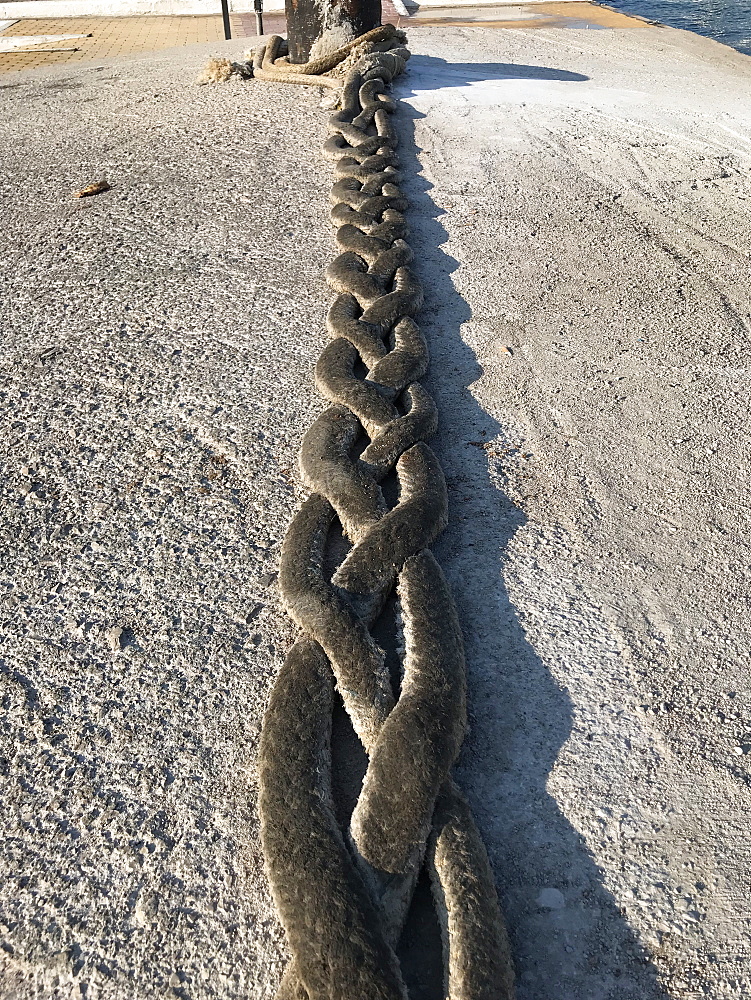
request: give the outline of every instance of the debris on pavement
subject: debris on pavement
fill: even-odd
[[[111,189],[111,186],[105,178],[86,186],[80,190],[74,193],[74,197],[79,198],[87,197],[99,194],[107,191]]]
[[[243,63],[230,60],[212,57],[208,61],[201,73],[196,80],[196,84],[201,85],[226,82],[233,76],[239,76],[244,79],[252,78],[252,65],[248,62]]]

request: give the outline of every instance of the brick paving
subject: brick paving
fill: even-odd
[[[400,24],[400,19],[405,22],[409,18],[402,17],[397,10],[391,0],[382,0],[382,23],[391,23],[397,26]]]
[[[0,73],[49,66],[76,64],[86,61],[115,58],[180,46],[224,40],[223,23],[220,15],[200,16],[161,16],[147,15],[127,17],[96,17],[26,18],[18,21],[0,34],[4,38],[14,36],[83,34],[92,36],[51,43],[40,43],[36,51],[21,51],[0,52]],[[231,15],[233,38],[255,38],[255,15]],[[283,30],[284,18],[267,15],[263,18],[266,32]],[[75,46],[79,51],[61,51]],[[41,52],[38,48],[58,50]],[[279,19],[280,25],[272,24]]]
[[[243,37],[256,38],[256,21],[254,13],[239,13],[231,15],[233,32],[233,37]],[[263,13],[263,27],[265,35],[276,34],[286,35],[286,16],[282,13]]]

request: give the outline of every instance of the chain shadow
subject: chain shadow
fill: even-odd
[[[449,236],[440,221],[443,210],[431,199],[431,183],[423,176],[415,125],[425,116],[400,99],[397,111],[404,190],[409,200],[410,242],[416,254],[415,267],[425,287],[425,304],[419,318],[432,356],[428,383],[441,413],[441,428],[434,445],[445,470],[449,490],[450,526],[434,549],[453,587],[465,633],[469,687],[470,731],[456,772],[467,792],[490,855],[510,933],[517,970],[518,1000],[659,1000],[666,997],[650,959],[620,911],[584,841],[546,790],[547,779],[572,729],[572,703],[527,640],[504,584],[503,565],[510,539],[526,522],[525,514],[491,480],[485,450],[471,445],[503,435],[504,428],[475,401],[469,388],[483,374],[473,350],[462,340],[461,328],[471,318],[470,306],[456,290],[450,276],[461,264],[442,249]],[[409,984],[412,1000],[439,1000],[441,986],[418,974]],[[394,94],[403,99],[417,92],[409,79],[397,82]]]

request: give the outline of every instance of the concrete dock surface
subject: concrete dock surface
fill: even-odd
[[[412,236],[427,302],[419,318],[432,354],[429,382],[442,416],[436,447],[448,478],[451,523],[435,549],[456,593],[467,646],[471,729],[457,771],[486,840],[512,937],[520,1000],[734,1000],[751,992],[751,916],[748,430],[751,316],[751,60],[707,39],[666,29],[574,30],[442,26],[412,32],[409,71],[396,87]],[[328,131],[317,91],[249,81],[198,87],[193,82],[209,55],[241,55],[246,40],[4,75],[0,81],[2,510],[0,547],[3,849],[0,855],[0,995],[14,1000],[272,998],[287,958],[263,873],[258,833],[256,760],[260,725],[270,685],[295,634],[274,588],[281,538],[303,494],[295,459],[302,434],[323,406],[311,378],[330,298],[322,267],[336,253],[327,210],[332,167],[318,152]],[[80,201],[72,193],[103,177],[111,190]]]

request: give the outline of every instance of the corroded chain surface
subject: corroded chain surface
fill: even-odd
[[[305,435],[300,456],[301,471],[312,492],[291,523],[281,552],[280,588],[289,613],[303,631],[276,680],[264,722],[260,761],[262,838],[270,882],[292,955],[278,996],[304,1000],[406,1000],[407,992],[396,952],[420,871],[428,870],[443,940],[445,995],[453,1000],[509,1000],[513,995],[513,975],[507,940],[487,856],[464,798],[450,776],[466,725],[464,659],[461,632],[449,587],[429,547],[447,522],[446,484],[436,456],[425,442],[438,427],[435,403],[419,382],[429,364],[426,343],[413,317],[422,305],[422,288],[412,268],[396,152],[397,135],[390,119],[396,105],[385,89],[409,57],[400,33],[386,25],[373,40],[380,50],[364,56],[346,76],[324,153],[337,164],[330,211],[341,253],[326,269],[326,279],[337,294],[326,321],[332,338],[317,361],[316,384],[330,404]],[[343,829],[334,803],[331,742],[335,689],[368,758],[367,768],[349,824]],[[260,78],[308,83],[321,68],[280,66],[280,39],[272,39],[254,60]],[[400,657],[400,677],[393,678],[384,650],[373,634],[389,601],[396,596],[394,648]],[[388,481],[395,480],[398,500],[388,503]]]

